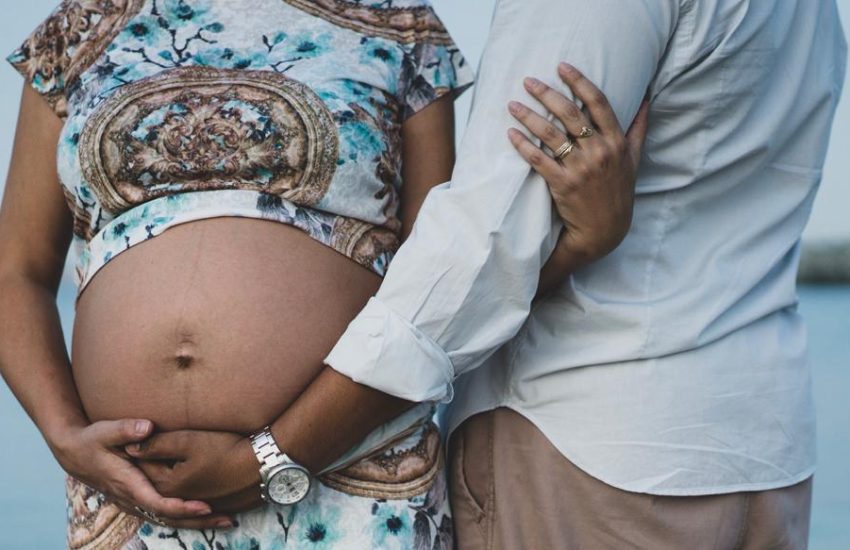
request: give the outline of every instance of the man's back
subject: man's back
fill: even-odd
[[[594,308],[582,298],[584,287],[589,295],[606,294],[604,309],[613,322],[639,323],[644,333],[636,349],[624,351],[626,359],[657,357],[703,346],[753,322],[795,304],[796,245],[808,215],[821,174],[831,121],[843,81],[844,63],[840,25],[833,1],[789,0],[700,0],[680,15],[677,29],[652,88],[651,126],[637,186],[639,194],[633,231],[619,251],[576,277],[577,305]]]
[[[496,406],[509,406],[531,419],[568,458],[599,479],[626,490],[675,495],[765,489],[805,479],[814,469],[814,432],[805,329],[796,311],[795,281],[800,236],[808,218],[821,173],[832,119],[843,81],[846,47],[833,0],[700,0],[680,3],[672,35],[651,87],[650,129],[637,185],[633,230],[616,252],[574,276],[570,284],[536,306],[518,336],[482,368],[467,375],[458,392],[455,421]]]

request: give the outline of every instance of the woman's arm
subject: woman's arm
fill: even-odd
[[[62,123],[45,101],[29,86],[24,87],[12,157],[0,215],[0,372],[15,395],[41,432],[54,455],[67,472],[95,488],[101,489],[127,508],[139,504],[156,512],[191,517],[210,513],[205,503],[166,499],[157,494],[141,472],[114,449],[145,437],[153,430],[150,421],[133,419],[89,424],[74,385],[56,303],[56,295],[71,237],[73,220],[60,187],[56,170],[56,150]]]
[[[433,187],[450,180],[455,160],[455,119],[453,98],[448,93],[424,109],[407,119],[402,126],[402,180],[400,217],[402,224],[402,241],[408,237],[421,207],[428,193]]]
[[[294,456],[314,472],[321,471],[373,430],[407,410],[413,403],[386,394],[369,387],[355,383],[326,366],[323,371],[307,390],[272,427],[273,432],[286,447],[296,450]],[[428,193],[433,187],[450,180],[455,160],[454,119],[453,97],[447,94],[408,119],[402,127],[403,149],[403,181],[401,203],[402,238],[406,238],[410,233],[420,209]],[[317,422],[319,418],[335,428],[332,435],[333,442],[324,441],[317,446],[311,435],[322,432]],[[315,430],[303,428],[315,423]]]
[[[71,236],[72,218],[59,186],[54,159],[61,123],[41,98],[27,86],[23,94],[12,156],[0,214],[0,372],[24,408],[41,431],[54,453],[68,427],[87,423],[82,407],[74,387],[55,300]]]

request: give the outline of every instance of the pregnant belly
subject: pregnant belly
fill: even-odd
[[[251,432],[264,426],[284,410],[321,370],[324,358],[348,324],[378,288],[381,278],[294,228],[275,222],[242,218],[215,218],[177,226],[113,259],[93,279],[78,301],[72,346],[72,363],[75,382],[89,419],[149,418],[163,431],[188,428]]]

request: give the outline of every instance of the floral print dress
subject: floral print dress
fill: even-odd
[[[472,83],[472,72],[427,0],[64,0],[8,59],[64,121],[57,150],[58,175],[73,219],[78,296],[97,271],[118,254],[178,224],[212,217],[237,216],[273,220],[292,225],[382,276],[399,244],[398,204],[401,181],[401,126],[404,120],[447,93],[458,94]],[[268,506],[239,516],[239,527],[230,531],[186,531],[160,528],[123,513],[102,495],[69,478],[69,548],[141,549],[444,548],[451,545],[451,529],[438,433],[427,415],[374,453],[322,477],[306,500],[293,507]]]

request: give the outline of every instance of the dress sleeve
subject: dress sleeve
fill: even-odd
[[[116,26],[125,14],[114,0],[104,0],[85,4],[77,0],[63,0],[43,22],[6,59],[47,102],[60,118],[67,117],[67,99],[76,84],[81,73],[100,52],[100,47],[106,44],[113,35]]]
[[[474,80],[474,73],[450,35],[430,5],[426,5],[420,8],[418,30],[415,41],[406,45],[403,66],[402,101],[404,105],[404,120],[427,106],[447,93],[453,93],[456,98],[472,85]]]
[[[70,2],[62,2],[24,41],[18,48],[5,58],[24,78],[34,89],[46,99],[52,109],[61,117],[65,117],[65,85],[67,78],[69,55],[69,41],[65,29],[65,15],[70,7]]]

